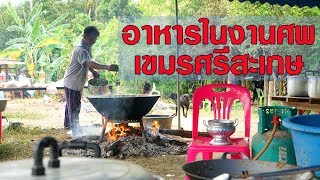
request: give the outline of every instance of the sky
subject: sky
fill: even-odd
[[[27,1],[25,0],[0,0],[0,5],[4,4],[8,4],[10,1],[12,5],[17,5],[21,3],[22,2]]]

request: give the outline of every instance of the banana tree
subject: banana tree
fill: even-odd
[[[16,24],[7,28],[8,31],[13,31],[20,32],[21,37],[15,38],[10,40],[6,43],[8,47],[1,54],[9,57],[13,55],[18,56],[25,62],[29,69],[29,73],[33,78],[37,77],[37,71],[43,68],[47,70],[48,66],[51,62],[50,55],[53,49],[58,48],[62,49],[66,47],[68,43],[65,37],[61,36],[65,30],[68,25],[62,23],[66,18],[69,14],[64,14],[46,26],[42,23],[43,17],[43,7],[42,3],[36,3],[34,6],[31,0],[30,3],[30,10],[27,15],[23,9],[23,18],[19,17],[15,8],[10,5],[8,7],[8,12],[14,20]]]

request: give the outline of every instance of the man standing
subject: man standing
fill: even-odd
[[[113,64],[109,65],[102,65],[97,63],[93,61],[92,57],[91,50],[92,45],[96,42],[98,35],[99,37],[99,32],[95,26],[89,26],[84,29],[83,38],[80,44],[76,46],[73,52],[71,62],[69,67],[64,77],[64,87],[66,99],[65,117],[64,122],[64,127],[68,129],[70,128],[73,129],[79,125],[79,115],[81,107],[81,96],[84,86],[89,69],[94,77],[98,79],[99,75],[94,69],[99,69],[111,71],[118,71],[118,65]]]

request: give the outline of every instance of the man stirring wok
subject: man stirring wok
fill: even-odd
[[[88,72],[89,69],[95,78],[99,77],[99,73],[94,70],[99,69],[111,71],[118,71],[118,65],[114,64],[109,65],[105,65],[99,64],[93,61],[92,57],[91,50],[92,45],[96,42],[98,35],[99,37],[99,32],[95,26],[89,26],[84,29],[83,38],[80,44],[74,49],[69,67],[65,74],[64,79],[64,88],[66,99],[65,117],[64,122],[64,127],[68,129],[71,128],[73,132],[79,124],[79,115],[81,107],[81,96],[85,83]]]

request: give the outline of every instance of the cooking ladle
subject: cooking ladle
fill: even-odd
[[[252,179],[253,177],[253,179],[257,178],[258,179],[264,177],[269,177],[282,176],[294,174],[301,173],[309,171],[319,171],[320,169],[320,165],[314,165],[316,166],[302,167],[287,170],[283,170],[279,171],[271,172],[264,173],[252,174],[245,178]],[[237,177],[229,176],[235,179],[240,179],[244,177]],[[222,177],[226,177],[225,175],[223,176],[221,176]],[[216,178],[221,177],[219,176]]]

